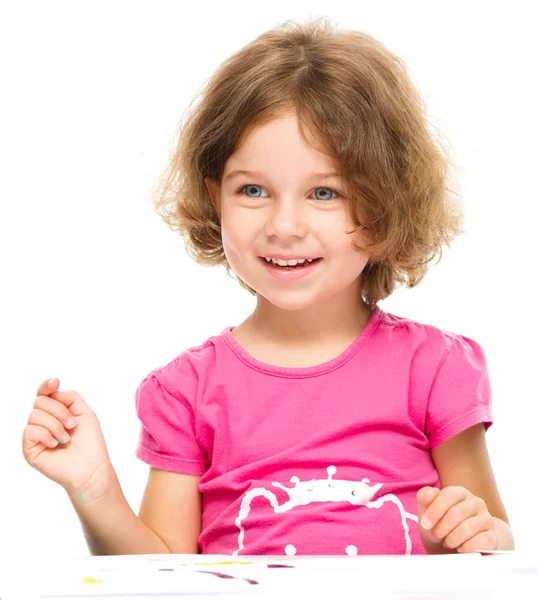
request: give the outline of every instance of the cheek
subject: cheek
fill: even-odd
[[[353,235],[341,235],[332,241],[330,251],[337,260],[339,275],[344,280],[354,281],[359,274],[363,271],[368,261],[368,257],[366,253],[357,251],[353,246],[353,242],[360,246],[365,244],[364,240],[355,234]]]
[[[221,220],[221,230],[224,253],[232,267],[244,261],[248,254],[254,252],[254,246],[252,236],[252,232],[245,220],[230,212],[229,214],[223,214]]]
[[[238,261],[242,253],[241,249],[241,245],[234,235],[223,227],[222,232],[222,237],[223,249],[225,254],[228,261],[233,267]]]

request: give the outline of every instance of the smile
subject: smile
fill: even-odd
[[[258,257],[267,271],[273,276],[279,279],[289,281],[299,279],[307,276],[316,271],[319,264],[323,259],[322,258],[310,259],[291,259],[287,261],[279,259],[272,259],[268,257]]]

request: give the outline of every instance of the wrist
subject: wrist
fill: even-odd
[[[504,521],[500,518],[494,517],[495,525],[495,531],[497,535],[498,541],[498,545],[497,550],[503,551],[506,550],[515,550],[515,545],[513,533],[509,524]]]
[[[81,485],[75,482],[69,481],[63,486],[74,506],[87,506],[110,496],[116,486],[119,486],[119,480],[111,462],[107,462],[97,470],[88,481]]]

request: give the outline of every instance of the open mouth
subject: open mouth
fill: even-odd
[[[310,261],[307,260],[303,263],[298,263],[295,265],[288,265],[282,266],[272,261],[267,261],[265,257],[259,257],[265,267],[271,274],[280,279],[289,280],[297,279],[307,275],[316,270],[317,266],[323,259],[319,257]]]
[[[298,270],[306,268],[318,262],[323,258],[319,257],[310,261],[306,260],[302,263],[298,263],[295,265],[280,265],[271,261],[267,261],[267,259],[263,257],[259,258],[268,266],[277,268],[283,270]]]

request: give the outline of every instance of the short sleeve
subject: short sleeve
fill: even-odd
[[[141,383],[135,393],[137,415],[141,423],[141,427],[138,445],[135,452],[136,457],[156,468],[164,470],[190,474],[203,474],[206,469],[206,463],[204,455],[197,442],[194,412],[189,403],[176,392],[172,393],[157,376],[156,372],[152,371]]]
[[[447,441],[473,425],[484,423],[486,430],[493,424],[491,392],[491,388],[487,362],[483,349],[479,343],[465,336],[454,334],[454,338],[440,363],[431,387],[427,407],[425,429],[432,449]]]

